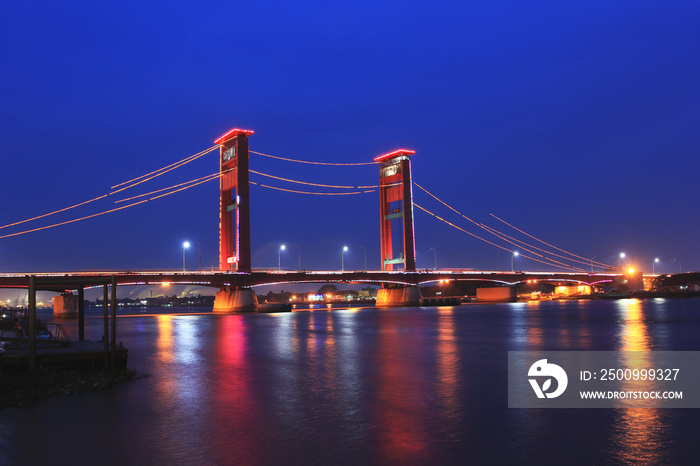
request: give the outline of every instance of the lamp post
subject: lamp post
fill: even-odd
[[[281,270],[281,251],[285,250],[286,248],[285,244],[281,245],[278,251],[278,272],[282,271]]]
[[[621,259],[625,258],[625,253],[623,252],[621,252],[618,257],[618,272],[621,272],[622,270],[621,263]]]
[[[202,270],[201,253],[201,245],[199,241],[197,241],[199,253],[199,272],[203,271]]]
[[[437,261],[436,248],[434,247],[430,247],[430,249],[434,251],[434,269],[436,272],[437,268]]]
[[[185,252],[190,246],[190,242],[188,241],[184,241],[182,247],[183,245],[183,250],[182,248],[183,254],[183,272],[187,271],[186,270],[185,253]]]
[[[361,245],[360,247],[363,249],[364,257],[364,265],[365,263],[364,270],[366,273],[367,269],[367,264],[366,255],[366,251],[365,247]]]
[[[519,255],[519,254],[516,250],[511,257],[511,272],[514,272],[514,265],[513,261],[514,257],[520,256]]]
[[[341,272],[344,272],[344,251],[345,253],[348,249],[348,247],[347,246],[344,246],[341,253]]]
[[[591,273],[594,273],[593,266],[593,260],[598,256],[594,256],[590,259],[591,265]]]
[[[653,274],[655,274],[655,264],[659,262],[660,261],[659,258],[655,258],[653,262],[652,261],[652,266]]]

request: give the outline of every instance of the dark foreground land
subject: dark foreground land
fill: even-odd
[[[109,372],[93,371],[63,370],[53,367],[42,367],[34,373],[0,374],[0,409],[16,406],[22,406],[43,399],[56,396],[67,396],[92,391],[101,390],[137,378],[136,371],[129,369],[118,371],[113,377]]]

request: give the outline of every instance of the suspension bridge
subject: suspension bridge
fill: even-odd
[[[24,223],[34,222],[112,197],[118,206],[88,215],[78,216],[69,220],[0,235],[0,239],[34,232],[86,220],[153,201],[214,180],[219,181],[219,256],[218,271],[81,272],[42,274],[0,274],[0,288],[27,288],[30,292],[30,304],[36,291],[50,291],[58,293],[54,301],[54,314],[76,313],[82,323],[84,289],[103,286],[106,304],[109,287],[116,304],[116,286],[165,284],[199,285],[218,289],[214,312],[255,311],[257,300],[253,288],[262,285],[297,283],[368,283],[381,285],[377,300],[379,306],[421,304],[420,286],[437,281],[468,281],[491,282],[507,285],[536,281],[582,284],[596,286],[622,279],[625,275],[610,265],[577,255],[543,241],[494,216],[498,220],[529,238],[525,241],[473,220],[411,178],[411,160],[414,150],[400,149],[375,157],[371,162],[339,163],[304,161],[249,150],[248,141],[254,131],[234,128],[215,140],[213,146],[169,165],[112,187],[109,193],[48,213],[0,226],[0,230],[21,227]],[[379,192],[381,269],[356,271],[307,271],[255,270],[251,261],[250,184],[299,194],[352,195]],[[554,272],[478,271],[416,269],[414,209],[491,246],[559,270]],[[379,173],[378,183],[369,185],[332,185],[291,179],[249,169],[249,154],[301,163],[324,165],[377,165]],[[219,170],[215,173],[164,188],[126,197],[125,192],[190,163],[218,149],[219,153]],[[476,234],[414,202],[413,195],[414,187],[482,233]],[[304,189],[290,189],[250,181],[250,173],[262,178],[304,185]],[[603,268],[606,273],[586,273],[584,266]],[[329,188],[334,192],[316,192],[306,189]]]

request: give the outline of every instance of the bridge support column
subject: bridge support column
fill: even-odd
[[[502,287],[478,288],[476,290],[476,298],[477,302],[515,302],[517,298],[516,290],[514,286],[504,286]]]
[[[376,307],[405,306],[420,306],[422,299],[422,295],[419,287],[415,286],[404,286],[406,287],[382,288],[378,290],[376,302]]]
[[[247,288],[236,289],[224,290],[217,292],[214,305],[213,312],[218,313],[249,312],[255,312],[258,305],[257,297],[253,289]]]
[[[61,294],[53,298],[53,316],[56,318],[73,318],[78,317],[78,297],[70,293],[61,293]]]

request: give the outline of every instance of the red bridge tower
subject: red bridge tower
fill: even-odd
[[[402,265],[405,271],[415,271],[415,248],[410,160],[409,156],[416,153],[412,150],[400,149],[377,157],[373,160],[379,163],[379,182],[381,225],[381,270],[392,271],[395,265]],[[394,253],[392,241],[392,222],[392,221],[399,218],[398,227],[403,230],[403,250],[399,253],[399,257],[394,257]]]
[[[220,146],[220,270],[234,270],[247,272],[251,271],[250,215],[249,194],[249,159],[248,138],[254,131],[235,128],[213,141]]]

